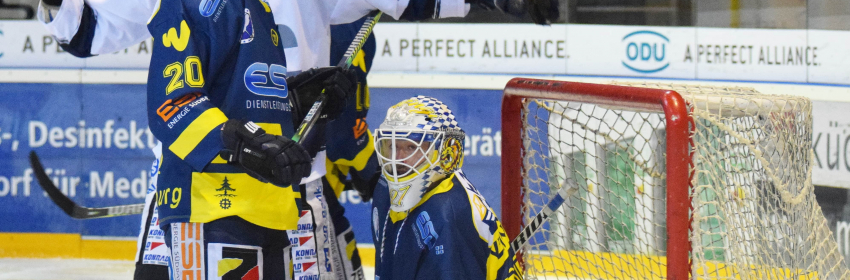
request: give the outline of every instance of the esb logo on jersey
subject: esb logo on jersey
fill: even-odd
[[[286,67],[281,65],[273,64],[268,64],[260,62],[256,62],[248,67],[244,75],[244,82],[247,89],[253,93],[258,95],[271,97],[288,98],[288,93],[286,83]]]

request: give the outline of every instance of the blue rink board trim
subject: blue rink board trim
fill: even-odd
[[[96,236],[137,236],[140,215],[79,221],[67,216],[45,196],[32,175],[27,157],[30,150],[36,151],[56,182],[77,203],[91,207],[138,203],[142,203],[149,182],[148,173],[153,156],[149,149],[156,143],[149,135],[145,108],[145,85],[77,84],[36,84],[0,83],[4,100],[0,105],[0,232],[78,233]],[[500,136],[501,90],[419,89],[375,88],[370,90],[371,108],[367,120],[372,131],[380,124],[388,108],[401,100],[417,95],[426,95],[438,98],[452,109],[461,126],[468,133],[467,152],[463,169],[471,181],[481,192],[496,212],[500,213],[500,176],[491,176],[499,172],[500,164],[497,140]],[[359,201],[354,193],[346,193],[341,200],[346,207],[346,216],[351,220],[358,243],[371,244],[371,203]],[[85,131],[81,145],[79,133],[81,129]]]

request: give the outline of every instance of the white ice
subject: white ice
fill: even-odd
[[[118,280],[125,279],[129,280],[133,278],[134,265],[133,261],[98,260],[84,259],[38,259],[16,258],[0,258],[0,279],[7,280]],[[374,268],[370,267],[364,267],[364,271],[366,275],[366,279],[374,279]]]

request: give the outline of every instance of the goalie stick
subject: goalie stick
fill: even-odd
[[[49,177],[35,152],[31,151],[29,157],[31,166],[34,174],[39,184],[49,196],[51,200],[65,212],[69,216],[76,219],[89,219],[141,214],[144,209],[144,203],[113,206],[97,208],[91,208],[78,205],[65,195],[61,191]],[[337,66],[346,68],[350,67],[356,55],[361,49],[372,30],[382,14],[380,11],[374,11],[369,14],[340,62]],[[315,123],[318,118],[314,117],[322,110],[325,95],[321,94],[319,98],[313,105],[302,123],[299,127],[292,139],[300,144]]]
[[[527,242],[535,232],[540,229],[542,225],[552,213],[562,206],[566,200],[578,190],[576,186],[564,187],[567,184],[562,184],[560,189],[550,200],[542,210],[536,216],[532,218],[530,223],[523,228],[518,236],[512,241],[510,247],[513,252],[517,252],[519,247],[526,244]]]

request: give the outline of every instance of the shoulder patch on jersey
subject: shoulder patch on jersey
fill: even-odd
[[[243,30],[241,38],[241,44],[243,44],[250,43],[254,38],[254,28],[251,16],[249,9],[245,8],[247,9],[244,10],[245,16],[243,27]]]
[[[427,211],[422,211],[418,216],[413,226],[413,232],[417,238],[417,242],[421,250],[425,248],[429,249],[433,248],[439,236],[434,228],[433,224]]]
[[[276,45],[276,48],[279,44],[279,40],[280,42],[279,36],[275,28],[271,28],[270,30],[271,34],[271,40],[275,47]]]
[[[485,241],[489,246],[493,241],[495,232],[498,228],[496,215],[483,197],[472,185],[461,171],[454,172],[458,175],[456,177],[466,192],[470,205],[473,224],[481,239]]]

